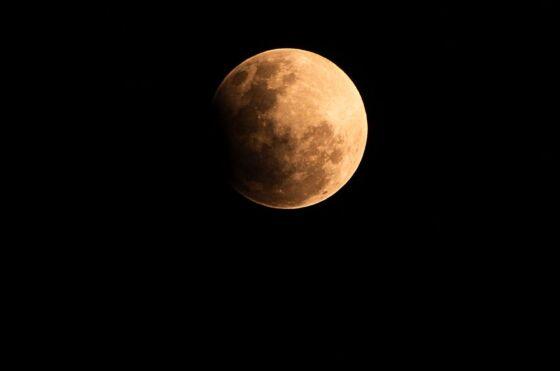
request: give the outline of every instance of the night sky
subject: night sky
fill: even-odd
[[[553,16],[546,2],[527,8],[368,6],[366,2],[312,3],[287,1],[282,3],[185,5],[177,7],[110,7],[99,24],[99,92],[100,122],[96,125],[94,162],[99,175],[92,182],[99,276],[90,284],[100,291],[100,306],[113,308],[98,320],[108,343],[120,349],[115,356],[157,366],[172,361],[188,367],[201,361],[210,368],[296,366],[319,368],[430,366],[478,365],[484,355],[507,355],[511,348],[495,338],[501,335],[513,342],[519,332],[510,309],[515,298],[526,289],[527,271],[545,229],[553,223],[546,217],[552,176],[552,139],[550,127]],[[333,61],[350,76],[362,96],[368,116],[368,142],[361,165],[348,184],[328,200],[300,210],[271,210],[250,202],[230,188],[224,174],[224,155],[210,104],[216,88],[228,72],[248,57],[274,48],[298,48],[315,52]],[[546,269],[531,277],[546,280]]]

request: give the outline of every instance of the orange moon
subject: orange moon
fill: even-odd
[[[330,197],[348,182],[357,169],[365,150],[367,135],[367,118],[363,102],[357,89],[349,77],[331,61],[315,53],[297,49],[275,49],[258,54],[244,61],[228,74],[218,88],[213,101],[228,147],[232,186],[241,194],[256,203],[269,207],[283,209],[296,209],[316,204]]]

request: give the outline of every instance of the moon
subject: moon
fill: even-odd
[[[315,53],[298,49],[274,49],[256,55],[246,60],[232,70],[218,87],[213,102],[228,148],[228,160],[232,186],[249,200],[268,207],[282,209],[295,209],[314,205],[330,197],[345,185],[356,171],[363,156],[367,137],[367,120],[365,108],[359,92],[349,77],[331,61]]]

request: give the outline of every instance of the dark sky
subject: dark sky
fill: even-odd
[[[546,2],[526,8],[387,6],[354,2],[310,4],[301,1],[266,4],[213,4],[202,6],[110,8],[100,24],[100,105],[106,113],[96,129],[99,153],[94,154],[102,176],[93,183],[102,239],[112,242],[99,253],[104,275],[95,285],[102,285],[120,315],[108,317],[109,332],[118,331],[125,355],[150,362],[176,357],[187,365],[202,359],[211,367],[297,365],[316,367],[392,366],[473,364],[491,349],[494,356],[508,350],[497,347],[492,338],[517,335],[509,303],[524,287],[530,257],[526,250],[537,247],[549,222],[547,215],[552,167],[550,116],[554,17]],[[250,56],[266,50],[285,47],[305,49],[323,55],[341,67],[354,81],[364,100],[369,121],[369,137],[363,161],[351,181],[333,197],[313,207],[288,211],[268,209],[247,201],[230,189],[223,175],[223,157],[210,105],[215,89],[230,70]]]

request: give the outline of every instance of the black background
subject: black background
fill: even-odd
[[[276,366],[397,368],[414,365],[448,366],[480,363],[484,358],[525,360],[530,355],[516,350],[526,328],[517,319],[519,309],[541,297],[542,284],[551,272],[535,268],[546,227],[552,166],[550,125],[553,14],[546,2],[526,8],[513,8],[368,5],[364,2],[312,3],[287,1],[282,3],[185,5],[176,7],[111,7],[100,20],[94,59],[96,118],[87,138],[92,138],[91,220],[96,270],[89,287],[97,292],[93,319],[104,339],[99,351],[125,362],[181,362],[187,365],[201,361],[209,367],[272,367]],[[368,116],[369,134],[365,155],[357,172],[343,190],[316,206],[298,210],[274,210],[255,205],[231,190],[224,176],[222,150],[212,116],[211,99],[220,82],[231,69],[255,53],[282,47],[307,49],[330,59],[349,75],[362,95]]]

